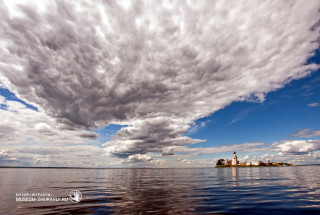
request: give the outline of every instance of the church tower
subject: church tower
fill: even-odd
[[[236,153],[235,150],[233,156],[232,161],[232,165],[236,165],[240,163],[238,162]]]

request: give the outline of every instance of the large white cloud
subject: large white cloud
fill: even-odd
[[[7,100],[4,97],[0,96],[0,108],[0,118],[0,130],[1,134],[0,137],[0,141],[2,145],[11,145],[35,143],[40,143],[57,145],[62,144],[86,144],[83,138],[92,139],[98,135],[93,132],[82,132],[74,130],[67,130],[63,129],[63,126],[56,122],[55,119],[45,114],[44,112],[38,111],[28,108],[23,104],[17,101],[13,101]]]
[[[267,153],[263,155],[257,156],[247,156],[246,159],[240,159],[243,161],[260,161],[267,162],[268,160],[272,162],[281,162],[290,163],[295,165],[306,164],[317,164],[319,163],[320,155],[320,151],[313,151],[315,152],[305,153],[292,153],[280,152],[275,154],[273,153]]]
[[[23,165],[30,166],[53,166],[76,167],[119,167],[121,164],[117,159],[106,157],[101,147],[97,146],[88,145],[80,144],[82,145],[70,144],[61,144],[57,145],[53,144],[35,144],[30,143],[26,145],[2,146],[0,153],[0,165],[11,165],[19,166]]]
[[[239,158],[241,162],[248,161],[260,161],[267,162],[268,160],[272,162],[284,162],[291,163],[296,165],[301,164],[308,164],[319,163],[320,155],[320,140],[282,140],[284,141],[279,141],[272,144],[270,148],[263,148],[259,147],[248,149],[242,150],[245,152],[252,152],[256,151],[262,152],[267,152],[266,154],[260,155],[253,154],[247,155],[242,158]]]
[[[41,113],[49,115],[65,125],[64,129],[87,129],[112,123],[130,125],[121,129],[105,146],[108,153],[122,157],[151,152],[161,152],[169,147],[197,143],[203,141],[183,136],[195,120],[209,115],[234,101],[253,100],[263,101],[265,93],[278,89],[293,79],[301,78],[319,66],[304,64],[318,46],[319,28],[319,1],[268,1],[172,1],[153,1],[149,2],[135,1],[130,4],[122,5],[115,1],[83,1],[79,2],[57,1],[22,2],[6,1],[1,3],[0,10],[1,17],[0,32],[2,48],[0,52],[0,84],[13,91],[20,98],[38,107]],[[49,132],[52,127],[37,123],[35,129],[43,133]]]
[[[307,154],[307,153],[320,150],[320,140],[288,140],[286,141],[282,141],[272,144],[272,148],[273,147],[277,149],[281,152],[283,153],[302,154]]]

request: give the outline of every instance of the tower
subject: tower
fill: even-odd
[[[232,161],[232,165],[236,165],[240,162],[238,162],[236,153],[235,150],[233,156]]]

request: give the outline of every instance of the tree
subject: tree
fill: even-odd
[[[216,164],[217,166],[222,165],[224,165],[225,164],[225,160],[223,159],[219,159]]]

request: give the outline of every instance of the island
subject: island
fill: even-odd
[[[232,160],[228,160],[226,161],[223,159],[219,159],[217,162],[215,167],[217,168],[234,167],[275,167],[290,166],[294,166],[293,164],[281,162],[271,162],[268,160],[265,164],[263,161],[259,161],[249,162],[239,163],[235,150],[233,155]]]

